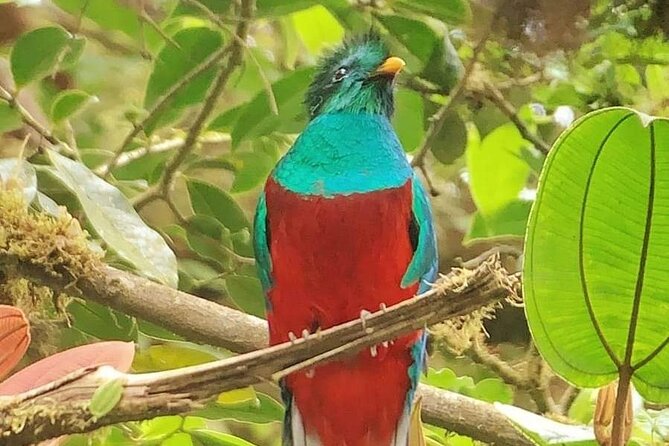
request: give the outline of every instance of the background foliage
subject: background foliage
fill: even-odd
[[[393,123],[407,152],[432,190],[442,271],[495,248],[503,253],[508,269],[518,269],[527,219],[545,153],[558,134],[581,114],[609,105],[629,105],[651,114],[666,115],[669,104],[669,10],[662,1],[614,0],[533,1],[441,0],[298,0],[286,1],[258,0],[247,38],[240,43],[234,36],[239,24],[237,3],[231,0],[50,0],[0,3],[0,157],[0,178],[22,177],[27,200],[37,209],[56,215],[63,204],[95,238],[94,250],[104,249],[107,262],[211,300],[263,317],[264,302],[251,258],[250,218],[262,182],[305,124],[307,115],[301,101],[319,55],[351,32],[364,32],[372,26],[382,31],[393,52],[408,62],[399,82]],[[592,418],[592,391],[577,392],[547,369],[531,345],[522,310],[504,307],[492,319],[482,317],[434,328],[434,353],[426,383],[489,401],[498,401],[588,424]],[[16,299],[9,293],[0,295],[0,303],[20,305],[30,317],[32,340],[26,362],[69,347],[99,340],[134,341],[138,347],[131,369],[137,372],[168,369],[209,361],[231,353],[188,342],[152,324],[86,301],[63,299],[61,308],[49,299]],[[282,409],[276,388],[262,386],[223,394],[214,405],[190,417],[175,416],[105,428],[91,435],[70,437],[66,444],[165,444],[278,445]],[[651,408],[639,410],[638,443],[663,444],[669,434],[668,413]],[[428,426],[430,444],[471,445],[474,440]],[[231,69],[222,93],[214,95],[223,67]],[[442,127],[433,125],[438,110]]]

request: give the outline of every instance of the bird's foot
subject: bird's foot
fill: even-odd
[[[383,313],[386,313],[387,311],[387,307],[385,303],[380,303],[379,308]]]
[[[289,333],[288,331],[288,337],[291,344],[295,345],[296,343],[298,338],[297,337],[291,330]]]
[[[362,309],[360,313],[360,319],[362,323],[362,325],[363,331],[367,333],[367,334],[371,333],[371,328],[369,331],[367,328],[367,319],[373,314],[367,310]]]

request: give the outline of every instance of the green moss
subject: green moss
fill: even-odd
[[[101,262],[100,255],[88,247],[88,234],[82,230],[79,222],[66,212],[64,208],[58,217],[30,211],[17,191],[0,188],[0,254],[19,261],[42,267],[45,272],[56,276],[74,279],[95,271]]]

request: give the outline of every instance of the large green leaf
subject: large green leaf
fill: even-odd
[[[669,312],[669,176],[669,121],[638,114],[626,108],[611,108],[592,113],[578,121],[560,137],[551,151],[541,176],[537,198],[530,215],[524,266],[524,289],[527,316],[534,339],[540,351],[553,369],[567,380],[584,387],[602,386],[617,377],[620,365],[632,367],[634,387],[648,400],[669,403],[669,328],[666,317]]]
[[[10,56],[12,74],[17,85],[22,86],[49,74],[66,54],[72,50],[71,44],[78,46],[77,42],[71,34],[59,27],[39,28],[22,35],[15,43]]]
[[[516,198],[526,183],[530,168],[521,158],[521,152],[526,143],[517,128],[510,122],[499,127],[487,135],[479,145],[473,137],[469,142],[466,153],[471,185],[472,194],[479,210],[485,215],[492,215],[506,206]]]
[[[165,45],[156,58],[153,69],[147,85],[144,101],[144,107],[148,109],[154,106],[160,97],[164,95],[188,73],[194,69],[209,57],[212,53],[221,48],[223,41],[221,34],[207,27],[193,27],[184,29],[176,33],[173,37],[174,42],[179,45],[179,49],[172,45]],[[160,117],[159,122],[151,121],[147,126],[147,132],[152,132],[157,126],[171,122],[179,118],[185,108],[199,103],[203,100],[215,74],[216,68],[212,67],[197,76],[172,97],[164,115]]]
[[[84,165],[71,160],[53,151],[49,151],[49,157],[55,169],[53,173],[61,182],[75,194],[85,212],[87,218],[100,237],[121,257],[132,264],[142,274],[172,287],[177,287],[178,279],[176,257],[162,237],[155,231],[145,224],[124,195],[116,188],[98,177]]]

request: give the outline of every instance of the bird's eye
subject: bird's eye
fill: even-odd
[[[345,67],[340,67],[335,73],[333,77],[333,82],[338,82],[345,78],[346,77],[348,73],[348,69]]]

